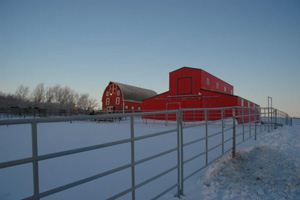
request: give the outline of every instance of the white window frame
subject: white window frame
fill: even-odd
[[[134,106],[132,106],[132,110],[134,110]]]
[[[117,93],[118,96],[120,96],[120,90],[118,90]]]
[[[216,86],[216,88],[219,89],[219,83],[217,81]]]
[[[109,96],[109,91],[106,91],[106,96]]]
[[[110,105],[110,98],[106,98],[106,105]]]
[[[125,109],[128,109],[128,106],[126,104]]]
[[[224,88],[224,92],[227,92],[227,89],[225,85]]]
[[[139,106],[138,108],[139,112],[141,109]]]
[[[116,105],[119,105],[120,103],[120,97],[117,97],[116,100]]]
[[[241,103],[242,108],[244,105],[244,100],[242,98]]]
[[[231,90],[231,94],[233,95],[233,90]]]
[[[117,85],[115,84],[111,84],[109,87],[109,92],[112,94],[116,94],[117,89]]]

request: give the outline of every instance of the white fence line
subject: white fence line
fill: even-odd
[[[173,171],[177,171],[177,181],[162,192],[154,195],[153,199],[157,199],[177,187],[177,193],[178,197],[184,194],[184,182],[191,177],[224,155],[231,151],[234,158],[237,146],[253,137],[256,141],[258,131],[259,132],[266,130],[270,131],[284,125],[291,125],[291,118],[285,113],[272,108],[263,108],[225,107],[227,108],[197,109],[185,109],[166,111],[139,113],[117,114],[109,114],[89,116],[82,116],[58,118],[41,118],[31,119],[1,120],[0,125],[31,124],[32,144],[32,155],[31,157],[0,163],[0,170],[6,168],[28,163],[32,163],[33,169],[33,185],[34,191],[33,195],[25,199],[36,200],[68,189],[103,177],[120,171],[126,169],[131,169],[131,184],[128,189],[116,194],[108,199],[115,199],[131,192],[132,199],[135,200],[135,190]],[[101,120],[123,118],[127,117],[130,121],[130,138],[92,146],[43,155],[38,155],[38,142],[37,137],[38,133],[37,126],[38,123],[48,123],[72,121],[97,120]],[[127,143],[130,143],[130,163],[62,186],[46,191],[40,193],[39,184],[39,162],[41,161],[78,153],[119,145]],[[135,141],[176,132],[177,146],[151,156],[138,160],[135,157]],[[177,163],[173,166],[157,175],[148,179],[141,183],[136,184],[135,166],[165,155],[172,152],[177,152]],[[173,120],[177,127],[166,131],[158,132],[143,136],[135,136],[134,128],[135,124],[135,117],[142,117],[149,124],[148,118],[153,120],[152,116],[158,116],[155,120],[164,119]],[[191,127],[204,127],[205,136],[192,141],[185,142],[183,136]],[[204,141],[205,141],[205,150],[198,153],[190,158],[185,158],[184,153],[187,146]],[[185,175],[184,170],[186,164],[202,156],[205,156],[205,164],[196,170]],[[211,147],[208,144],[209,139],[216,136],[222,137],[222,142]],[[215,158],[209,161],[209,153],[218,148],[222,148],[222,153]],[[221,130],[213,133],[209,133],[209,126],[216,125],[221,126]],[[224,134],[230,131],[232,135],[227,139]],[[232,144],[229,149],[225,149],[225,145],[231,142]],[[164,125],[168,125],[169,121],[166,121]]]

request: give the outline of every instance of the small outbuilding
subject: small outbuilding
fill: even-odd
[[[105,111],[116,113],[140,112],[141,112],[142,105],[142,101],[145,99],[150,98],[158,94],[155,91],[147,89],[129,85],[121,83],[115,82],[110,82],[106,88],[103,93],[102,100],[102,109]]]

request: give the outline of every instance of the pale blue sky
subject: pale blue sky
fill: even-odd
[[[273,97],[273,105],[279,109],[287,112],[291,115],[300,117],[300,1],[296,0],[153,0],[128,1],[124,0],[108,0],[104,1],[80,0],[0,0],[0,91],[14,93],[20,84],[29,86],[31,90],[40,82],[44,82],[46,86],[52,86],[56,84],[66,85],[81,93],[86,92],[100,102],[103,90],[110,81],[115,81],[152,89],[159,93],[168,91],[168,73],[183,66],[201,68],[235,86],[235,94],[258,103],[262,106],[267,106],[267,96]]]

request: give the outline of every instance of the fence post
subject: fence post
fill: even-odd
[[[130,134],[131,142],[131,176],[132,186],[131,184],[132,188],[132,200],[135,200],[135,188],[134,190],[135,186],[135,167],[134,162],[135,164],[134,148],[134,117],[132,116],[130,116],[130,128],[131,136]]]
[[[277,109],[275,109],[275,125],[274,129],[277,129]]]
[[[196,124],[196,111],[194,109],[194,124]]]
[[[179,110],[180,112],[180,140],[181,144],[180,142],[181,152],[181,160],[180,158],[181,162],[181,195],[183,195],[184,191],[184,170],[183,172],[184,164],[184,160],[183,149],[184,151],[183,146],[183,116],[182,118],[183,114],[181,107]]]
[[[251,115],[251,109],[252,108],[248,107],[249,121],[249,137],[251,138],[252,137],[251,130],[252,129],[251,122],[252,124]]]
[[[222,154],[224,154],[224,108],[222,108],[221,111],[222,126]]]
[[[270,114],[269,101],[268,102],[268,132],[270,132]]]
[[[254,113],[255,127],[255,140],[257,140],[257,129],[256,131],[257,127],[257,108],[254,108]]]
[[[233,107],[232,110],[233,128],[233,144],[232,153],[232,157],[235,158],[236,156],[236,128],[235,119],[236,121],[235,112],[235,107]]]
[[[206,167],[208,164],[208,126],[207,122],[208,124],[207,114],[207,110],[205,110],[205,136],[206,148],[205,152],[206,156]]]
[[[182,130],[183,132],[182,125],[182,111],[180,108],[177,112],[177,150],[177,159],[178,179],[177,188],[178,196],[179,198],[182,194],[183,196],[183,186],[184,188],[183,178],[184,174],[183,173],[183,139]]]
[[[259,115],[260,128],[260,132],[262,132],[262,116],[261,111],[262,113],[261,108],[259,108],[259,113],[258,117]]]
[[[245,111],[244,113],[244,107],[242,107],[242,117],[243,131],[243,142],[245,139],[245,133],[244,126],[245,120],[244,119],[244,115]]]
[[[271,105],[271,130],[272,132],[274,128],[273,125],[273,111],[272,102]]]
[[[31,122],[32,134],[32,147],[33,169],[33,178],[34,194],[33,199],[35,200],[39,200],[39,170],[37,156],[38,158],[38,152],[37,129],[37,124],[38,123],[34,122],[32,124]]]

